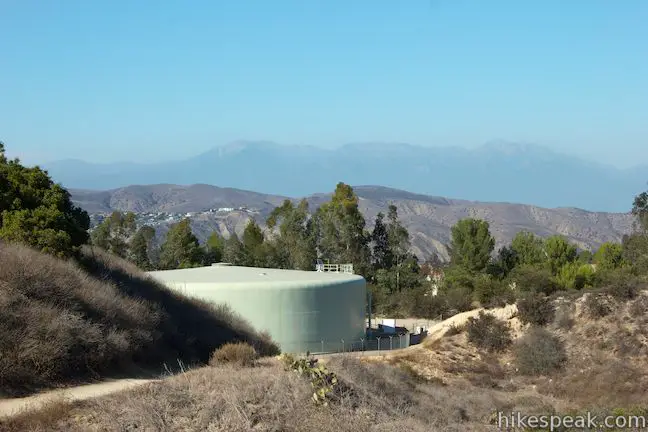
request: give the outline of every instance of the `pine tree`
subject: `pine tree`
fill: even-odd
[[[204,254],[195,235],[192,232],[189,219],[185,219],[171,226],[166,236],[165,242],[161,245],[159,267],[162,269],[171,269],[197,267],[204,264]]]

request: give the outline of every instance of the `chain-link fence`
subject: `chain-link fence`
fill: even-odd
[[[354,340],[326,340],[302,342],[295,343],[290,346],[285,347],[284,351],[296,354],[303,354],[307,353],[316,354],[344,353],[349,352],[355,352],[359,353],[371,351],[386,351],[405,348],[410,345],[410,333],[396,333],[392,335],[384,335]]]

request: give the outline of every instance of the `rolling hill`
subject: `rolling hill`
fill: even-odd
[[[448,257],[445,245],[449,243],[451,227],[461,218],[472,217],[488,220],[499,247],[510,242],[517,231],[528,230],[544,237],[554,234],[564,235],[583,249],[595,249],[602,243],[608,241],[620,241],[623,235],[632,231],[634,218],[628,213],[592,212],[574,208],[544,208],[521,204],[494,202],[475,202],[418,194],[380,186],[354,186],[360,200],[360,207],[370,228],[377,213],[387,211],[387,207],[393,203],[398,207],[400,218],[411,233],[414,252],[423,260],[436,251],[443,259]],[[105,191],[71,190],[73,201],[91,213],[108,213],[115,210],[143,213],[176,213],[181,217],[189,213],[194,231],[202,241],[215,229],[226,236],[233,232],[241,233],[249,219],[253,218],[262,223],[275,206],[279,205],[287,197],[201,184],[186,186],[159,184],[146,186],[132,186]],[[307,196],[312,211],[330,198],[330,194],[318,194]],[[161,221],[157,226],[158,234],[163,235],[173,221]],[[222,212],[212,212],[208,210],[228,207],[235,209]],[[238,210],[241,206],[251,210]]]

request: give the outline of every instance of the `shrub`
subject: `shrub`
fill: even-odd
[[[557,291],[559,287],[554,280],[550,271],[544,268],[541,268],[529,265],[522,265],[514,269],[509,276],[508,281],[515,283],[518,290],[523,291],[531,291],[540,292],[549,295]]]
[[[563,341],[544,328],[538,327],[531,327],[528,332],[517,341],[514,346],[514,356],[516,365],[519,372],[525,375],[546,375],[563,367],[567,359],[567,355],[565,349]]]
[[[446,331],[445,336],[451,336],[456,335],[461,333],[465,330],[463,326],[460,326],[455,323],[453,323],[449,325],[447,330]]]
[[[494,307],[502,307],[509,303],[514,302],[515,296],[513,290],[509,288],[508,284],[491,276],[483,275],[476,278],[474,285],[474,294],[475,298],[482,306],[487,308]]]
[[[469,318],[466,327],[469,342],[480,348],[493,352],[497,352],[505,350],[512,342],[511,332],[509,324],[484,311],[480,311],[478,317],[473,317]]]
[[[470,288],[457,286],[445,290],[439,294],[440,299],[446,304],[447,312],[450,315],[471,310],[473,305],[472,298],[472,294]]]
[[[630,305],[629,312],[631,316],[636,318],[641,317],[645,317],[648,313],[648,297],[642,295],[635,299]]]
[[[601,277],[600,284],[604,287],[604,291],[619,300],[630,300],[636,298],[639,293],[642,282],[635,276],[631,274],[630,269],[619,269],[603,273]]]
[[[225,364],[232,364],[243,367],[250,367],[255,365],[258,358],[258,355],[255,349],[247,343],[241,342],[234,343],[227,343],[215,350],[210,359],[210,365],[215,366]]]
[[[524,323],[533,324],[542,326],[552,322],[555,316],[555,308],[550,298],[540,293],[531,292],[524,295],[517,300],[518,318]]]
[[[567,303],[563,303],[556,309],[555,314],[554,322],[557,327],[566,330],[568,330],[572,328],[574,324],[574,320],[572,312],[572,306]]]
[[[608,315],[612,312],[612,307],[606,296],[596,293],[590,293],[585,300],[584,305],[585,309],[589,316],[596,319],[604,317]]]

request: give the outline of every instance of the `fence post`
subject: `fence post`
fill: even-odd
[[[364,354],[365,349],[364,342],[364,338],[361,338],[361,350]]]
[[[393,350],[393,335],[391,335],[389,336],[390,342],[390,351]]]
[[[378,353],[380,353],[381,347],[380,341],[381,337],[377,337],[377,342],[378,342],[377,346],[378,344],[377,349]]]
[[[344,339],[341,340],[342,344],[342,351],[344,354],[345,350],[345,344]]]
[[[322,347],[321,351],[322,353],[326,352],[324,350],[324,342],[325,341],[321,340],[321,349]]]

